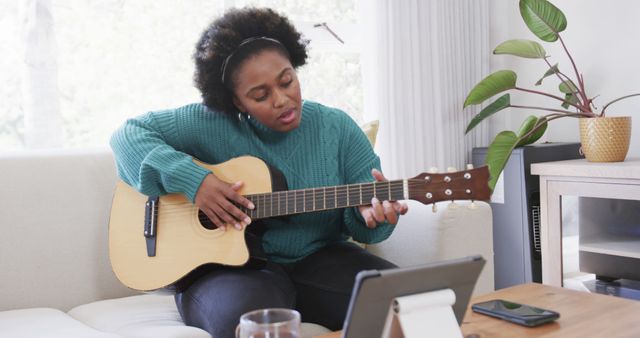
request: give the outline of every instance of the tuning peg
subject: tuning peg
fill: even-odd
[[[447,172],[450,173],[455,172],[458,170],[454,167],[450,166],[451,167],[447,167]]]
[[[452,200],[447,207],[449,209],[455,209],[459,206]]]
[[[432,212],[435,213],[437,212],[437,206],[434,202],[434,204],[432,204]]]
[[[435,174],[433,173],[438,173],[439,171],[437,167],[430,167],[427,172],[430,173]]]
[[[471,163],[467,164],[466,163],[466,168],[467,170],[471,170],[475,168],[474,167],[473,164],[469,164]]]
[[[477,208],[477,206],[475,202],[475,201],[472,200],[470,204],[468,206],[469,209],[473,210]]]

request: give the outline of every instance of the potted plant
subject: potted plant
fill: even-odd
[[[516,85],[517,76],[515,72],[510,70],[500,70],[489,75],[472,88],[464,103],[464,107],[480,104],[486,100],[502,92],[514,90],[547,97],[558,102],[560,106],[556,108],[544,107],[532,107],[513,104],[509,93],[503,95],[480,111],[469,123],[465,133],[469,132],[483,120],[499,111],[509,107],[542,110],[550,113],[538,117],[533,115],[526,118],[517,132],[509,131],[501,131],[493,140],[488,149],[486,162],[489,166],[491,177],[489,184],[493,190],[497,180],[514,148],[530,144],[538,140],[546,130],[548,122],[559,118],[568,117],[580,118],[582,150],[588,160],[604,162],[623,161],[628,150],[630,137],[631,117],[606,117],[607,108],[612,104],[626,98],[640,95],[640,93],[631,94],[615,99],[604,105],[599,111],[593,104],[594,98],[586,93],[584,79],[579,71],[560,34],[567,26],[566,18],[562,11],[546,0],[520,0],[519,5],[521,15],[528,28],[540,39],[547,42],[560,42],[570,62],[573,74],[570,75],[559,68],[557,64],[552,65],[542,45],[536,41],[520,39],[504,41],[494,49],[493,54],[506,54],[526,58],[543,60],[549,68],[535,85],[539,85],[550,76],[559,80],[559,94],[553,94]],[[614,152],[615,148],[604,143],[609,140],[622,141],[619,152]],[[604,137],[599,135],[597,131],[599,125],[605,125]],[[595,140],[589,140],[588,136],[594,136]]]

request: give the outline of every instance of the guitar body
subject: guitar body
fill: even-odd
[[[144,234],[145,208],[148,198],[123,182],[118,182],[114,196],[109,225],[109,254],[113,270],[120,281],[128,287],[143,291],[155,290],[173,284],[200,266],[211,263],[233,266],[240,266],[247,263],[250,256],[245,239],[245,228],[239,231],[232,227],[225,231],[218,229],[207,229],[199,220],[199,210],[183,194],[168,194],[160,197],[157,218],[157,239],[156,255],[150,257],[147,253],[147,246]],[[243,195],[273,191],[271,169],[260,159],[245,155],[217,165],[209,165],[195,160],[197,164],[210,170],[220,179],[227,182],[243,181],[244,185],[239,193]]]
[[[118,183],[115,191],[109,224],[109,254],[113,270],[120,281],[130,288],[143,291],[154,290],[187,280],[201,272],[209,264],[232,266],[254,265],[258,261],[252,253],[261,250],[261,239],[259,235],[263,228],[256,224],[262,219],[326,210],[368,205],[373,197],[392,201],[411,199],[427,204],[455,199],[488,200],[491,192],[488,186],[489,172],[486,166],[479,168],[445,174],[423,173],[410,179],[288,190],[284,176],[260,159],[249,156],[242,156],[217,165],[210,165],[194,160],[199,165],[212,171],[217,178],[230,183],[240,181],[244,182],[240,193],[253,202],[256,208],[251,210],[243,209],[253,222],[241,231],[229,226],[227,231],[220,230],[182,194],[172,194],[149,198],[123,182]]]

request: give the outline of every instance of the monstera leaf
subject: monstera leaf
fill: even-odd
[[[466,129],[465,134],[466,134],[470,131],[482,121],[493,114],[510,106],[510,94],[505,94],[488,106],[486,107],[472,119]]]
[[[489,167],[490,179],[488,184],[491,189],[494,189],[498,179],[504,168],[513,150],[518,147],[533,143],[539,139],[545,133],[547,126],[546,120],[540,124],[537,130],[533,132],[530,136],[524,138],[536,125],[541,118],[532,115],[527,117],[519,129],[517,134],[512,131],[503,131],[498,134],[490,145],[487,152],[486,163]]]
[[[540,59],[546,57],[546,52],[542,46],[537,42],[531,40],[517,39],[509,40],[502,43],[495,48],[493,52],[495,55],[504,54],[513,55],[525,58]]]
[[[576,85],[570,80],[566,80],[559,84],[559,89],[562,93],[569,94],[573,94],[579,91]]]
[[[533,143],[542,137],[546,130],[548,126],[545,117],[538,117],[531,115],[526,118],[522,124],[517,134],[520,140],[515,147],[519,147]],[[525,137],[527,133],[531,132],[536,125],[537,124],[541,124],[537,128],[532,134],[527,137]]]
[[[485,161],[489,168],[490,178],[488,185],[492,190],[494,189],[498,179],[506,164],[510,155],[518,142],[518,136],[512,131],[501,131],[494,139],[490,145],[487,152],[487,156]]]
[[[478,83],[470,92],[464,102],[464,107],[481,103],[493,96],[506,90],[515,88],[517,76],[516,73],[510,70],[501,70],[491,74]]]
[[[542,78],[538,80],[535,84],[537,86],[541,85],[544,79],[549,76],[553,75],[559,72],[558,64],[556,62],[556,64],[548,69],[545,73]]]
[[[564,31],[567,25],[566,17],[564,15],[559,9],[549,2],[545,0],[521,0],[519,3],[520,13],[525,23],[531,31],[533,33],[542,40],[548,42],[553,42],[559,39],[558,33]]]

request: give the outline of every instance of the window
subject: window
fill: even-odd
[[[26,3],[39,4],[48,10],[53,20],[54,47],[51,51],[55,64],[62,129],[45,131],[65,135],[61,147],[105,146],[112,132],[126,119],[148,111],[175,107],[200,100],[199,92],[193,86],[193,63],[190,55],[201,32],[211,20],[223,13],[226,8],[245,5],[268,6],[288,16],[305,37],[311,39],[309,63],[299,70],[304,98],[341,108],[354,117],[358,122],[362,122],[362,95],[355,1],[325,0],[292,1],[276,0],[235,1],[165,0],[144,1],[124,0],[94,1],[78,0],[12,0],[0,2],[0,40],[5,42],[0,46],[0,74],[5,85],[0,86],[0,149],[24,148],[30,136],[25,127],[25,114],[38,114],[38,107],[26,109],[24,83],[25,57],[22,51],[25,44],[23,30],[27,24],[41,24],[41,20],[35,20],[43,13],[31,14],[23,8]],[[324,22],[347,43],[341,44],[324,28],[313,25]],[[20,24],[26,16],[32,22]]]
[[[18,29],[18,1],[0,1],[0,42],[0,79],[3,83],[0,86],[0,144],[2,148],[8,147],[13,148],[18,147],[24,143],[23,134],[23,116],[21,100],[20,81],[20,70],[17,66],[21,63],[20,54],[20,35]]]

